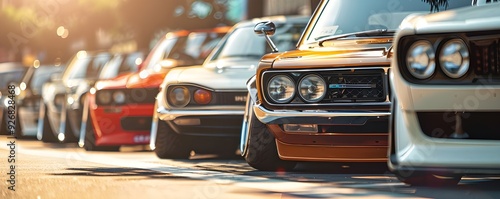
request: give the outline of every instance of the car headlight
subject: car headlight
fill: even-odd
[[[125,101],[125,95],[123,91],[115,91],[113,94],[113,99],[115,103],[120,104],[124,103]]]
[[[277,75],[272,78],[269,81],[267,90],[270,98],[274,101],[278,103],[286,103],[290,101],[291,101],[295,94],[295,85],[292,79],[289,77],[285,75]]]
[[[211,92],[203,89],[199,89],[194,92],[193,98],[196,103],[204,105],[210,103],[212,99],[212,95]]]
[[[98,92],[97,91],[96,98],[100,104],[109,104],[111,102],[112,98],[111,92],[109,91],[102,90]]]
[[[187,88],[183,86],[177,86],[173,88],[172,88],[168,94],[169,103],[174,106],[177,107],[183,107],[187,105],[189,103],[190,99],[190,94],[188,88]]]
[[[406,64],[409,71],[411,75],[419,79],[424,79],[428,78],[434,74],[435,70],[435,52],[432,45],[429,41],[421,40],[412,44],[409,49],[406,58]]]
[[[299,88],[299,93],[300,95],[305,101],[310,102],[317,102],[321,100],[322,100],[326,93],[326,84],[324,80],[320,76],[313,74],[309,74],[311,75],[307,75],[300,80],[298,90]]]
[[[439,61],[441,68],[446,75],[451,78],[459,78],[465,75],[469,69],[470,62],[469,59],[469,53],[468,48],[464,41],[460,39],[453,39],[446,42],[442,47],[440,51],[439,57]]]

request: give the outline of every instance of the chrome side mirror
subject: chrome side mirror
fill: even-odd
[[[278,50],[276,46],[269,36],[275,35],[274,34],[276,30],[276,27],[274,23],[270,21],[264,21],[266,22],[261,22],[257,23],[254,27],[254,32],[258,35],[264,35],[265,38],[267,42],[270,46],[273,52],[278,52]]]

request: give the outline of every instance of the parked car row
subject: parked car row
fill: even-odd
[[[18,98],[25,109],[20,109],[18,137],[32,135],[36,119],[31,117],[39,104],[37,138],[45,142],[76,141],[86,150],[118,150],[121,145],[149,145],[159,158],[186,159],[194,153],[214,153],[224,156],[233,156],[239,151],[249,165],[258,170],[273,171],[292,171],[297,162],[307,161],[324,162],[387,162],[391,171],[403,182],[413,185],[455,185],[465,174],[500,174],[500,160],[496,157],[500,144],[496,122],[500,116],[500,43],[500,17],[494,12],[500,9],[500,4],[483,1],[457,0],[439,4],[432,1],[392,1],[382,0],[362,1],[323,0],[311,17],[287,16],[262,18],[241,22],[232,27],[220,27],[208,30],[185,30],[168,33],[160,40],[143,61],[140,53],[113,55],[107,52],[78,52],[68,64],[62,76],[44,74],[33,76],[48,79],[40,93],[41,83],[30,76],[6,81],[20,82]]]

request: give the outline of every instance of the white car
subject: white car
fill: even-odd
[[[66,68],[62,75],[53,77],[51,82],[48,82],[43,85],[42,92],[42,98],[40,102],[40,107],[37,131],[37,139],[47,142],[76,141],[76,138],[65,135],[66,126],[61,124],[61,119],[65,122],[65,114],[61,114],[66,110],[67,94],[76,92],[79,86],[86,85],[90,78],[95,77],[103,66],[105,64],[111,59],[112,55],[107,52],[95,52],[79,51],[68,63]]]
[[[190,157],[190,153],[193,149],[197,153],[215,153],[234,157],[240,138],[240,134],[247,94],[246,85],[247,80],[253,75],[261,57],[272,50],[266,44],[265,39],[254,34],[253,28],[256,23],[266,19],[259,19],[252,21],[240,22],[222,39],[205,61],[203,65],[196,66],[175,68],[170,71],[165,78],[157,98],[155,106],[152,125],[150,146],[159,158],[170,158],[181,159]],[[278,47],[284,50],[292,49],[299,37],[286,37],[294,34],[284,34],[286,32],[296,32],[299,36],[307,22],[309,17],[281,17],[268,19],[278,21],[277,25],[282,27],[281,30],[285,36],[276,37]]]
[[[498,124],[500,116],[500,14],[500,3],[456,9],[433,14],[409,17],[402,23],[395,40],[394,55],[391,65],[390,79],[394,95],[390,133],[389,167],[401,181],[413,185],[435,186],[440,185],[456,185],[464,174],[500,174],[500,129]]]

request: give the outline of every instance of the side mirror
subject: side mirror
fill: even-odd
[[[276,31],[276,27],[274,23],[270,21],[266,21],[264,22],[260,22],[256,24],[254,28],[254,32],[259,35],[263,34],[271,36],[274,35],[275,31]]]
[[[276,46],[269,36],[275,35],[274,34],[276,30],[276,27],[274,23],[270,21],[264,21],[266,22],[261,22],[257,23],[254,27],[254,32],[258,35],[264,35],[265,38],[267,42],[270,46],[273,52],[278,52],[278,50]]]
[[[55,73],[50,76],[50,81],[53,82],[61,81],[62,79],[62,73]]]

